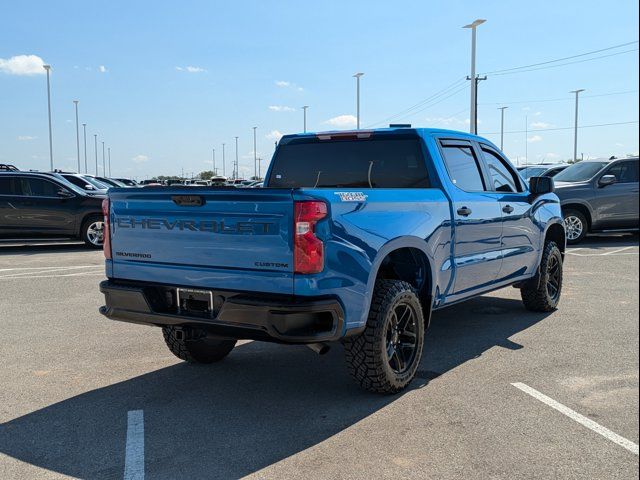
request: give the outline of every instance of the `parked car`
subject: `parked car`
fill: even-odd
[[[122,188],[123,187],[128,187],[125,184],[117,180],[110,178],[98,176],[96,176],[92,178],[94,178],[100,182],[108,186],[109,188],[114,187]]]
[[[265,180],[266,189],[194,189],[182,187],[160,187],[151,191],[110,190],[105,205],[107,228],[105,247],[107,280],[99,285],[106,299],[99,312],[112,319],[162,327],[167,346],[178,358],[195,363],[217,362],[230,353],[239,338],[308,345],[320,354],[328,348],[327,342],[343,340],[348,368],[358,385],[375,392],[397,392],[406,387],[415,375],[423,352],[424,332],[432,311],[510,285],[521,289],[524,305],[532,311],[547,312],[556,308],[560,300],[565,236],[559,202],[550,177],[531,178],[529,187],[496,146],[481,137],[445,130],[394,128],[362,132],[286,135],[280,141]]]
[[[226,184],[227,180],[227,178],[222,176],[215,176],[211,178],[211,185],[214,186],[223,186]]]
[[[79,174],[69,173],[60,173],[61,176],[71,183],[82,189],[89,194],[106,195],[107,191],[109,187],[98,181],[94,178],[89,176]]]
[[[140,185],[145,186],[151,184],[160,184],[160,182],[156,179],[145,179],[140,182]]]
[[[611,160],[592,160],[579,162],[569,167],[555,177],[556,192],[561,202],[568,243],[575,244],[583,240],[588,233],[608,231],[637,231],[639,227],[639,161],[637,157]]]
[[[71,183],[61,175],[56,173],[47,173],[0,170],[0,239],[33,238],[79,238],[92,248],[101,248],[103,239],[103,229],[102,200],[107,196],[91,194]]]
[[[134,180],[133,179],[121,178],[117,178],[113,180],[116,180],[122,183],[126,186],[131,187],[139,187],[138,183]]]
[[[554,177],[565,169],[570,165],[566,164],[542,164],[540,165],[531,165],[518,167],[518,170],[525,180],[526,180],[532,177],[542,176],[549,177]]]

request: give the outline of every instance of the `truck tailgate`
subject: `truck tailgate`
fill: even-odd
[[[112,278],[150,281],[182,285],[235,290],[238,284],[256,291],[292,293],[293,283],[293,253],[292,249],[293,203],[291,189],[240,189],[200,187],[168,187],[143,189],[114,189],[110,191],[112,270]]]

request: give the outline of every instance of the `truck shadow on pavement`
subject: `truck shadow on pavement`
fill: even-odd
[[[124,466],[127,411],[144,409],[145,447],[146,478],[238,478],[250,474],[320,443],[369,416],[402,400],[402,396],[383,396],[360,391],[345,372],[341,346],[334,346],[327,355],[320,357],[305,347],[288,347],[251,341],[240,346],[222,363],[210,366],[192,366],[181,363],[76,396],[0,425],[0,452],[33,465],[78,478],[122,478]],[[547,315],[527,312],[518,300],[482,297],[436,313],[427,335],[425,355],[412,389],[425,387],[428,381],[462,365],[496,346],[519,349],[509,338],[543,320]]]

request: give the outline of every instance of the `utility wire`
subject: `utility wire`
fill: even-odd
[[[532,67],[536,67],[573,59],[619,48],[639,43],[639,40],[629,42],[608,47],[592,51],[570,56],[547,61],[526,65],[504,69],[496,70],[488,72],[483,73],[482,75],[486,75],[491,74],[491,75],[514,71],[514,70],[527,69]]]
[[[487,102],[481,103],[478,105],[512,105],[517,104],[540,103],[568,101],[574,102],[574,97],[565,97],[550,99],[526,100],[522,101],[500,102]],[[590,98],[605,97],[609,96],[630,94],[634,93],[638,93],[638,90],[630,90],[628,91],[614,92],[601,94],[587,95],[581,95],[580,99]]]
[[[573,125],[568,127],[558,127],[535,129],[504,131],[505,134],[510,133],[531,133],[547,131],[553,131],[570,130],[575,128]],[[591,128],[609,126],[620,125],[635,124],[639,123],[637,120],[635,121],[617,122],[600,124],[584,125],[578,126],[579,129],[586,128]],[[479,135],[496,135],[500,134],[499,130],[498,132],[483,132]]]
[[[466,77],[462,77],[451,84],[428,97],[413,105],[384,119],[378,121],[366,126],[365,128],[369,128],[379,124],[384,123],[402,116],[407,114],[413,110],[422,106],[448,93],[452,90],[456,88],[462,84],[460,83],[466,83]]]

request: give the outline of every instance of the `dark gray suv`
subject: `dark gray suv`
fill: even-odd
[[[561,201],[568,243],[573,244],[580,242],[588,233],[611,231],[637,231],[639,227],[639,161],[637,157],[611,160],[593,160],[580,162],[569,167],[555,177],[556,193]]]

